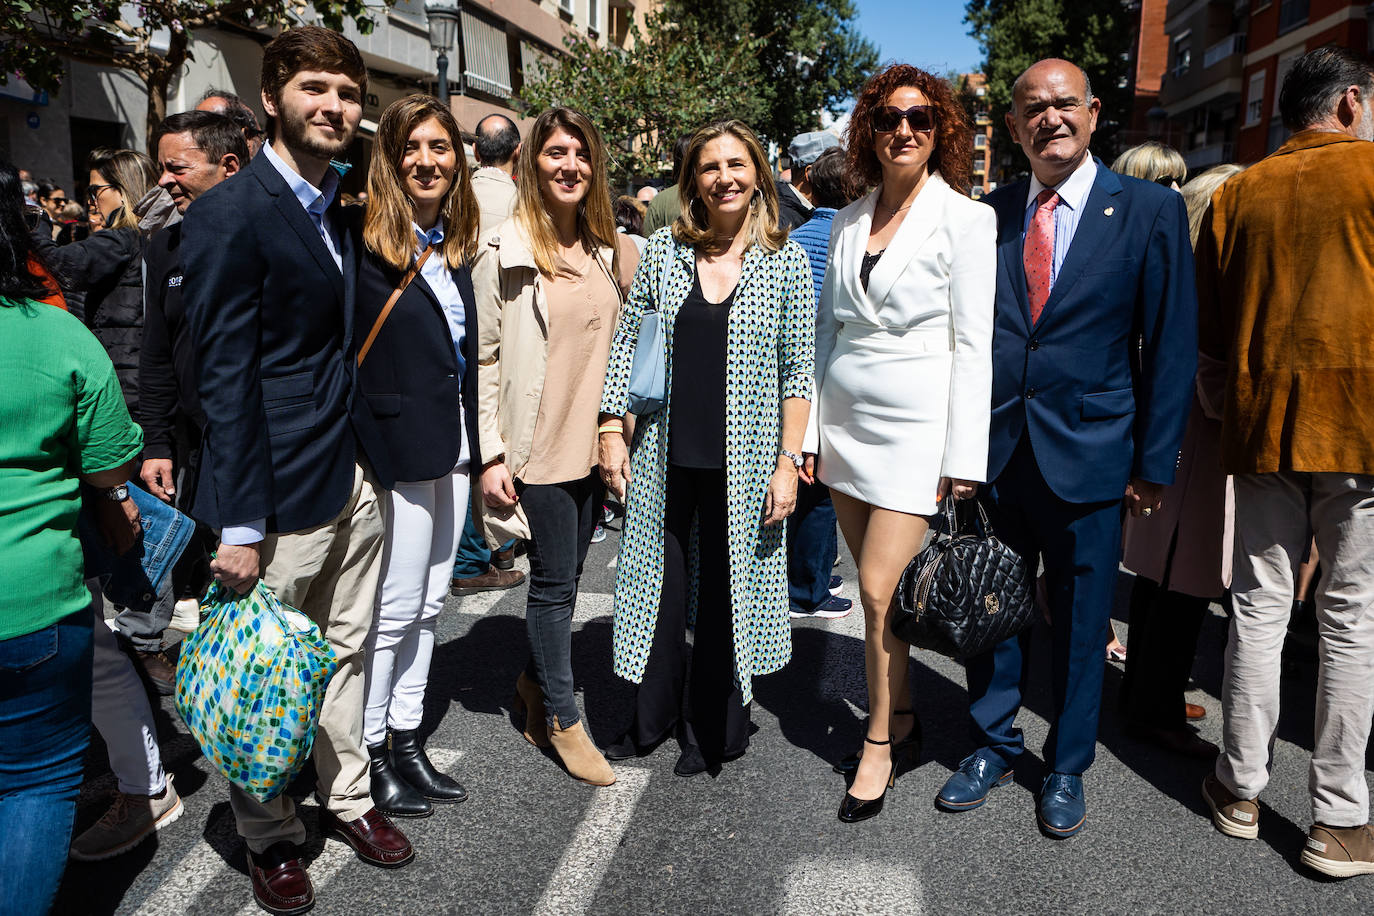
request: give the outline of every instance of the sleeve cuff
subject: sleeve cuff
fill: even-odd
[[[265,532],[266,518],[261,518],[244,524],[225,526],[222,530],[220,539],[221,543],[227,546],[241,546],[255,544],[265,540]]]

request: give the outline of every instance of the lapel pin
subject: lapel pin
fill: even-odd
[[[1114,213],[1114,207],[1108,206],[1104,211],[1104,216],[1111,217]]]

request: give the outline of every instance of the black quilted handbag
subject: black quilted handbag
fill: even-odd
[[[981,503],[974,501],[982,533],[964,529],[953,499],[944,499],[947,525],[907,566],[894,593],[892,630],[902,641],[960,660],[977,655],[1034,624],[1034,576],[1024,559],[996,537]]]

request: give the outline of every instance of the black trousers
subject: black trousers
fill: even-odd
[[[1129,650],[1118,700],[1120,711],[1127,720],[1142,726],[1179,730],[1186,722],[1184,711],[1185,693],[1196,653],[1200,632],[1209,603],[1207,599],[1167,590],[1148,578],[1137,576],[1131,593],[1129,623]]]
[[[674,731],[684,754],[696,749],[709,765],[741,755],[748,747],[750,714],[734,681],[734,645],[728,546],[727,488],[724,469],[693,469],[670,464],[667,475],[664,532],[664,571],[661,596],[653,642],[643,679],[637,690],[635,718],[629,734],[641,746],[651,745]],[[697,612],[690,663],[686,640],[688,597],[692,586],[688,566],[694,517],[697,523],[698,547]]]

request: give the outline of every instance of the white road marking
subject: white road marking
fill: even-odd
[[[613,786],[597,789],[588,811],[579,825],[533,912],[535,916],[574,916],[587,912],[650,778],[649,771],[621,766],[617,771],[617,781]]]
[[[170,913],[188,912],[200,895],[214,882],[227,883],[232,879],[251,900],[251,889],[225,860],[219,849],[239,848],[236,854],[242,856],[242,846],[237,834],[232,813],[227,808],[207,826],[206,835],[214,844],[203,839],[197,842],[189,854],[177,861],[168,864],[161,875],[155,877],[156,889],[144,901],[136,912],[138,916],[165,916]]]
[[[813,858],[799,861],[792,867],[785,881],[785,897],[778,912],[783,916],[816,916],[820,914],[864,913],[870,916],[915,916],[924,912],[920,882],[909,864],[889,861],[885,862],[856,859]]]

